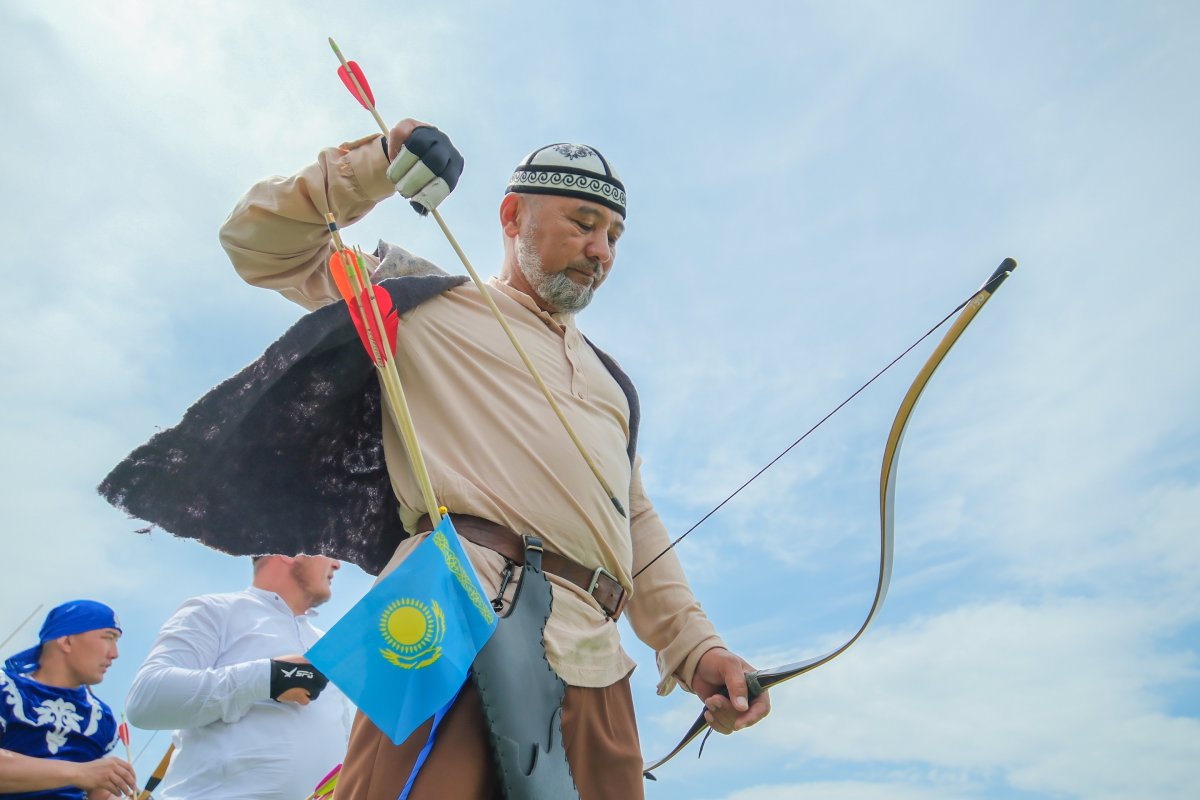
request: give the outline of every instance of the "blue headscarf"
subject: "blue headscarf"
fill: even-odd
[[[35,646],[16,654],[5,661],[5,669],[16,674],[23,674],[38,669],[42,647],[46,642],[65,636],[83,633],[99,629],[111,628],[122,631],[115,613],[108,605],[95,601],[82,599],[64,603],[56,607],[49,612],[39,632],[39,643]]]

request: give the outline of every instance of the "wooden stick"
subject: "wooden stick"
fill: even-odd
[[[407,444],[412,447],[411,459],[415,475],[427,506],[427,510],[434,526],[438,525],[440,521],[439,507],[434,494],[430,477],[395,363],[394,355],[386,338],[386,330],[374,291],[366,292],[377,326],[383,337],[384,362],[383,373],[391,382],[402,413],[398,415],[398,427],[407,428]],[[362,252],[356,248],[356,266],[351,275],[356,294],[359,298],[370,284],[369,278],[360,272]]]
[[[476,285],[532,377],[582,457],[615,507],[622,517],[626,516],[625,510],[608,484],[550,392],[550,390],[510,327],[494,300],[490,292],[485,289],[482,281],[440,214],[436,208],[430,211]]]
[[[381,313],[373,293],[368,291],[371,309],[383,341],[377,342],[366,322],[368,310],[361,297],[370,281],[359,270],[358,254],[347,249],[341,237],[333,213],[328,213],[326,217],[336,247],[343,259],[348,253],[356,262],[346,267],[352,290],[361,315],[374,363],[379,373],[387,400],[388,409],[405,446],[414,475],[434,526],[440,523],[441,517],[429,474],[412,419],[408,404],[389,344]]]
[[[129,727],[124,712],[122,712],[120,725],[124,729],[125,735],[120,737],[125,749],[127,761],[132,768],[133,760],[130,744],[130,740],[131,736]],[[133,791],[125,795],[130,800],[136,800],[136,796]]]

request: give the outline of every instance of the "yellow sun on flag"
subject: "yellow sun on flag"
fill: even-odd
[[[380,632],[389,649],[379,651],[392,664],[407,669],[421,668],[436,661],[441,655],[440,645],[445,633],[445,620],[442,612],[436,601],[428,605],[412,598],[402,598],[391,602],[380,615]]]
[[[386,625],[390,642],[395,646],[407,648],[417,644],[424,638],[429,627],[426,618],[421,609],[410,606],[402,606],[397,608],[388,615]]]

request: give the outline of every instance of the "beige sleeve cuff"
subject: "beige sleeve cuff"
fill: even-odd
[[[630,624],[640,639],[655,650],[659,675],[658,694],[667,695],[679,681],[688,689],[700,657],[711,648],[725,646],[691,590],[675,552],[666,552],[637,578],[627,609]],[[669,534],[645,492],[640,475],[641,458],[635,461],[630,490],[631,532],[633,547],[633,564],[635,572],[668,548],[670,541]]]
[[[660,679],[656,692],[661,696],[668,695],[678,684],[686,691],[691,692],[690,684],[700,659],[708,650],[718,647],[727,649],[722,639],[714,633],[706,636],[688,650],[682,661],[673,667],[667,651],[658,652],[657,661]]]
[[[337,150],[344,155],[337,159],[340,174],[354,183],[367,203],[372,207],[396,193],[396,188],[388,179],[386,175],[388,164],[381,142],[381,134],[373,134],[354,141],[341,144]]]

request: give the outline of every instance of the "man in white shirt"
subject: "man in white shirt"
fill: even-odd
[[[332,577],[341,563],[325,556],[256,556],[252,586],[240,592],[199,596],[186,601],[163,626],[154,645],[134,679],[127,700],[128,719],[139,728],[176,730],[176,753],[156,796],[162,800],[302,800],[344,756],[353,713],[350,703],[301,655],[324,634],[312,622],[315,607],[330,598]]]

